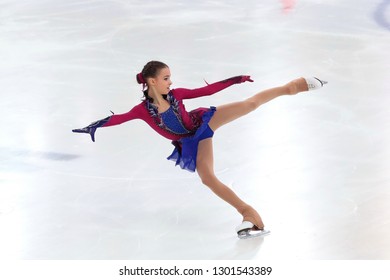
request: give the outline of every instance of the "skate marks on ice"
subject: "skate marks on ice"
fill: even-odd
[[[226,251],[224,255],[218,256],[219,259],[242,259],[240,260],[249,259],[257,259],[266,254],[263,246],[266,245],[266,238],[261,237],[257,238],[240,239],[236,237],[234,237],[236,241],[230,249]]]

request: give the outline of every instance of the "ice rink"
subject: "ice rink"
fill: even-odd
[[[199,1],[51,0],[21,1],[0,0],[0,258],[10,260],[363,260],[390,260],[390,0],[327,0]],[[141,120],[97,130],[95,143],[86,135],[75,134],[70,131],[112,114],[126,112],[142,100],[141,86],[136,83],[135,76],[149,60],[161,60],[171,67],[173,87],[195,88],[236,75],[250,74],[255,82],[236,85],[212,96],[185,101],[187,110],[241,100],[269,87],[281,85],[297,77],[314,75],[330,82],[323,89],[290,97],[282,97],[264,105],[258,110],[218,130],[214,137],[215,169],[218,177],[235,191],[240,197],[258,210],[271,234],[262,238],[238,240],[234,229],[242,221],[239,213],[203,186],[197,174],[184,171],[166,159],[173,149],[170,141],[159,136]]]

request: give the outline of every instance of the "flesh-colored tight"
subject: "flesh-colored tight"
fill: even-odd
[[[242,200],[228,187],[217,178],[214,171],[213,147],[212,138],[208,138],[199,142],[197,158],[197,171],[203,184],[207,186],[217,195],[235,208],[243,216],[243,220],[251,222],[259,229],[263,229],[264,225],[260,216],[256,210]],[[290,95],[295,94],[301,91],[307,91],[307,87],[305,82],[302,78],[293,81],[283,86],[264,90],[245,100],[224,105],[218,107],[209,123],[210,128],[214,131],[226,124],[257,109],[263,104],[268,102],[277,97],[284,95]]]

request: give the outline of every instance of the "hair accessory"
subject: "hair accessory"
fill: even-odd
[[[142,73],[143,72],[141,72],[137,74],[136,77],[138,83],[143,85],[142,91],[145,91],[146,87],[147,87],[146,82]]]
[[[143,76],[142,71],[140,74],[139,72],[136,76],[137,82],[140,84],[146,84],[146,82]]]

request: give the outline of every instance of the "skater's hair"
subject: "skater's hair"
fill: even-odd
[[[151,98],[148,94],[148,89],[146,86],[146,79],[149,78],[154,78],[158,75],[160,70],[166,68],[168,68],[168,65],[162,62],[158,61],[149,61],[143,68],[141,72],[140,73],[136,75],[136,79],[139,84],[143,84],[145,86],[144,87],[143,91],[145,100],[150,100],[148,101],[153,102],[153,98]],[[166,95],[163,95],[164,98],[166,98]]]

